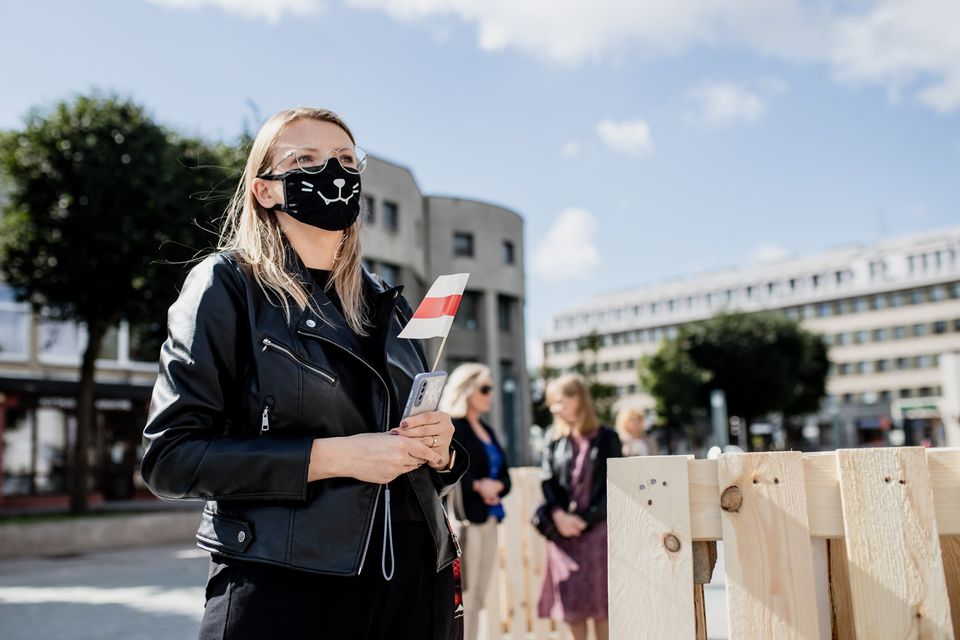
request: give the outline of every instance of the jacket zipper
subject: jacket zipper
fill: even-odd
[[[299,364],[309,370],[324,378],[331,384],[335,384],[336,380],[331,374],[308,363],[294,353],[289,349],[271,340],[270,338],[264,337],[262,341],[263,347],[262,352],[269,348],[277,350],[285,354]]]
[[[334,341],[316,333],[306,331],[302,329],[298,329],[298,334],[309,336],[315,338],[333,345],[352,356],[371,370],[384,387],[385,392],[386,410],[384,414],[384,422],[381,432],[386,432],[388,427],[386,421],[390,413],[390,395],[389,388],[383,378],[372,365],[358,355]],[[363,549],[357,575],[362,571],[364,565],[372,535],[376,510],[378,506],[380,494],[384,485],[380,484],[377,489],[374,506],[373,515],[371,519]]]
[[[272,397],[268,396],[265,400],[262,413],[262,417],[260,433],[262,435],[270,429],[269,420],[269,414],[273,404]]]

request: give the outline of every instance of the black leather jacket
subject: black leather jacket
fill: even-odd
[[[311,291],[326,319],[292,304],[289,321],[280,307],[270,303],[247,269],[228,251],[209,256],[192,269],[168,315],[168,337],[161,350],[160,368],[144,433],[150,443],[140,467],[145,482],[156,495],[167,500],[206,500],[197,536],[198,547],[225,556],[286,566],[324,574],[357,575],[364,563],[383,486],[342,477],[306,482],[312,441],[318,437],[351,435],[392,428],[387,422],[391,402],[405,401],[415,374],[429,369],[420,342],[395,337],[412,314],[398,287],[390,288],[364,270],[365,285],[372,291],[372,312],[380,328],[387,322],[385,349],[387,381],[363,359],[361,346],[337,309],[311,279],[297,253],[287,245],[288,264]],[[440,474],[425,466],[407,474],[437,547],[437,571],[450,564],[459,553],[440,500],[456,483],[470,462],[457,442],[454,471]],[[391,414],[398,417],[403,407],[395,407]]]
[[[605,520],[607,515],[607,490],[606,486],[607,458],[622,457],[622,449],[619,437],[613,429],[600,425],[597,435],[591,442],[590,450],[588,454],[593,463],[589,505],[576,505],[572,512],[577,514],[590,525]],[[571,478],[573,462],[573,447],[569,437],[562,437],[549,443],[544,449],[542,461],[542,488],[546,504],[553,508],[557,507],[566,511],[570,508],[572,483]]]

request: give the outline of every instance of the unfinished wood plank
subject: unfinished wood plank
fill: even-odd
[[[722,529],[720,521],[720,507],[717,499],[718,491],[717,460],[704,459],[698,460],[690,459],[688,468],[691,523],[691,532],[695,540],[715,541],[722,539]]]
[[[850,587],[847,563],[846,548],[842,538],[827,540],[831,605],[831,624],[833,640],[856,640],[855,630],[853,618],[853,607],[850,594]]]
[[[706,616],[704,594],[704,588],[703,583],[694,583],[694,608],[696,620],[695,628],[695,636],[696,640],[708,640],[708,634],[706,626]]]
[[[926,452],[922,447],[838,450],[837,455],[852,603],[857,637],[876,639],[931,638],[954,638],[952,629]]]
[[[611,638],[637,639],[694,638],[696,632],[693,599],[692,539],[690,533],[690,508],[687,459],[679,456],[651,456],[608,460],[608,565]]]
[[[727,454],[719,456],[718,466],[725,559],[727,598],[731,639],[773,638],[815,640],[819,638],[812,554],[807,516],[803,458],[799,452]]]
[[[526,568],[523,556],[523,527],[530,528],[529,522],[520,517],[508,517],[499,526],[501,535],[505,541],[504,550],[505,569],[504,590],[506,610],[506,629],[512,638],[525,637],[528,627],[530,603],[525,583]],[[507,513],[520,515],[522,507],[522,496],[519,490],[515,495],[512,490],[503,504]]]
[[[808,519],[811,535],[816,537],[839,538],[844,536],[841,502],[834,452],[803,453],[807,488]],[[960,535],[960,500],[955,499],[957,488],[960,484],[960,449],[939,448],[926,450],[934,496],[937,523],[940,535]],[[722,538],[719,506],[716,499],[718,488],[716,460],[690,460],[691,530],[694,540],[718,540]]]
[[[832,618],[831,605],[829,575],[828,539],[811,537],[811,545],[813,560],[813,570],[816,596],[818,627],[818,634],[820,638],[832,638],[831,623]]]
[[[717,549],[716,542],[708,541],[695,541],[693,544],[693,557],[694,579],[694,584],[706,584],[711,582],[712,577],[717,560]]]
[[[937,525],[940,535],[960,536],[960,501],[957,497],[960,489],[960,449],[954,448],[941,448],[939,449],[925,449],[933,494]]]
[[[531,609],[529,613],[534,640],[544,640],[555,636],[554,622],[537,616],[537,605],[542,585],[546,550],[546,541],[530,523],[530,518],[543,500],[540,469],[527,469],[520,486],[516,489],[521,500],[522,512],[517,512],[518,517],[522,518],[525,526],[524,542],[526,546],[526,577]],[[514,479],[514,487],[518,486]]]
[[[941,536],[940,541],[946,582],[952,617],[952,625],[955,636],[960,636],[960,537],[954,536]]]

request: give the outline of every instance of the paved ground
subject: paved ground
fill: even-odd
[[[192,546],[178,545],[100,553],[65,558],[0,561],[0,636],[5,640],[181,640],[194,638],[203,609],[203,588],[206,578],[207,554]],[[716,640],[727,639],[722,546],[713,583],[705,588],[709,637]]]
[[[182,640],[196,637],[197,627],[203,611],[203,587],[205,583],[208,555],[195,547],[176,545],[101,553],[65,558],[0,561],[0,635],[6,640],[32,639],[39,640]]]

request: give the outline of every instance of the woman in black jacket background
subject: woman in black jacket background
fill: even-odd
[[[546,505],[562,538],[548,543],[543,583],[538,604],[538,616],[568,623],[573,640],[587,640],[587,619],[593,618],[598,640],[608,640],[607,541],[607,504],[606,483],[607,459],[622,456],[620,440],[615,430],[599,423],[585,379],[577,374],[567,374],[549,382],[546,391],[547,402],[554,417],[552,441],[545,447],[542,464],[542,488]]]
[[[480,417],[491,410],[494,390],[490,368],[478,363],[468,363],[458,367],[448,378],[439,408],[451,416],[455,429],[455,439],[469,454],[470,464],[460,481],[458,496],[459,500],[455,500],[454,514],[461,521],[464,556],[464,626],[466,640],[475,640],[478,632],[479,611],[484,608],[484,596],[497,564],[497,525],[506,516],[500,500],[510,491],[511,486],[506,456],[493,431]]]

